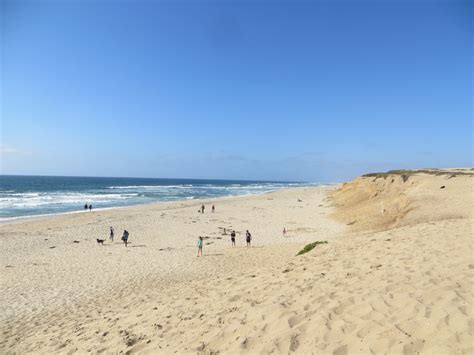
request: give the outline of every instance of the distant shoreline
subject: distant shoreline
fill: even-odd
[[[115,178],[45,177],[25,176],[19,177],[2,175],[0,179],[0,222],[23,218],[31,218],[84,211],[83,205],[93,205],[93,210],[121,207],[143,205],[156,203],[211,198],[230,196],[247,195],[278,190],[283,188],[305,186],[318,186],[321,182],[268,182],[236,180],[154,179],[137,179]]]
[[[272,193],[278,191],[306,188],[329,188],[338,186],[341,183],[327,183],[315,185],[318,183],[308,183],[308,185],[296,186],[291,186],[268,191],[258,192],[241,195],[231,195],[215,197],[192,198],[169,201],[154,201],[146,203],[140,203],[128,205],[93,208],[92,212],[88,210],[84,212],[84,209],[79,209],[75,211],[68,211],[53,213],[7,217],[0,217],[0,226],[2,225],[18,223],[35,220],[52,218],[67,215],[72,215],[89,214],[89,213],[123,209],[157,205],[181,203],[197,201],[204,201],[209,200],[216,201],[229,198],[238,198],[263,195]]]

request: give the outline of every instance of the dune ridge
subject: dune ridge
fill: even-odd
[[[472,208],[474,171],[470,169],[433,170],[426,169],[422,170],[407,170],[369,174],[360,177],[349,183],[345,183],[342,187],[330,194],[336,210],[333,215],[337,220],[349,226],[352,231],[381,230],[425,222],[451,219],[474,218],[474,212]]]

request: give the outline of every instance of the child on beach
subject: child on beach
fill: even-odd
[[[110,241],[113,242],[114,236],[114,229],[111,225],[110,227]]]
[[[247,247],[250,247],[251,245],[251,240],[252,238],[250,233],[247,229],[246,234],[246,243]]]
[[[197,245],[198,247],[198,252],[197,257],[202,256],[203,240],[203,239],[200,235],[198,241]]]
[[[124,230],[122,238],[121,238],[127,248],[128,242],[129,232],[126,230]]]
[[[236,235],[235,231],[232,231],[231,236],[231,238],[232,246],[235,247],[235,239]]]

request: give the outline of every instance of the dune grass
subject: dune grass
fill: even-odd
[[[427,174],[439,176],[442,175],[447,175],[451,178],[455,177],[458,175],[466,175],[470,176],[474,175],[470,172],[473,169],[469,169],[469,171],[446,171],[433,168],[431,169],[409,170],[392,170],[387,172],[373,173],[362,175],[364,177],[373,177],[376,179],[381,178],[385,179],[390,176],[397,175],[401,176],[404,182],[408,180],[411,175],[422,173]]]
[[[327,244],[327,241],[317,241],[306,245],[301,251],[299,251],[297,255],[301,255],[306,253],[310,251],[316,247],[317,245],[322,244]]]

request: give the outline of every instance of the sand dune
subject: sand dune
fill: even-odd
[[[2,327],[1,352],[34,353],[107,352],[154,353],[302,353],[325,354],[380,353],[469,354],[473,352],[473,290],[474,265],[472,245],[474,202],[470,170],[462,170],[466,175],[411,173],[407,179],[399,174],[360,178],[336,190],[312,188],[295,189],[257,196],[217,200],[217,213],[198,215],[196,202],[155,205],[1,225],[2,247],[6,252],[2,259]],[[118,244],[98,246],[93,239],[110,225],[130,228],[133,249]],[[237,228],[239,247],[233,249],[219,227]],[[203,259],[195,257],[195,238],[200,234],[207,236]],[[255,236],[253,249],[242,247],[242,233],[249,227]],[[317,240],[329,241],[300,256],[295,255],[305,244]],[[289,230],[286,238],[280,234],[284,225]]]
[[[430,221],[449,219],[474,218],[473,201],[473,183],[474,171],[467,169],[446,170],[436,169],[419,172],[413,171],[402,171],[391,174],[371,174],[361,177],[350,183],[345,184],[331,195],[337,208],[334,214],[337,220],[350,226],[352,230],[380,230]]]

